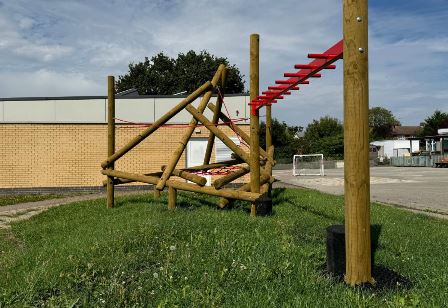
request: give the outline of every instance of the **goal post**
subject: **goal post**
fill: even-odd
[[[301,155],[293,155],[293,176],[304,176],[309,175],[324,176],[324,169],[323,154],[305,154]]]

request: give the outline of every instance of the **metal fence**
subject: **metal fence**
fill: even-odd
[[[434,167],[434,164],[438,162],[443,158],[448,158],[448,155],[433,155],[429,156],[418,156],[404,157],[406,156],[398,157],[394,157],[390,158],[390,162],[391,166],[406,167]]]

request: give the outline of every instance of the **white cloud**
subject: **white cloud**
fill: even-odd
[[[4,97],[49,96],[66,96],[87,94],[90,95],[105,95],[106,91],[106,82],[104,78],[104,84],[101,84],[80,73],[58,72],[43,69],[35,72],[24,72],[20,73],[14,72],[0,72],[0,94]]]
[[[248,42],[250,33],[260,33],[261,91],[281,77],[285,71],[291,71],[295,63],[307,63],[307,52],[322,52],[342,37],[342,6],[340,1],[328,0],[302,1],[284,0],[275,2],[266,0],[248,1],[231,0],[218,2],[209,0],[172,0],[168,1],[118,0],[111,5],[109,1],[73,1],[15,0],[4,4],[0,13],[0,96],[96,95],[105,93],[104,80],[108,74],[123,75],[130,62],[136,62],[162,51],[171,56],[190,50],[207,50],[213,54],[226,57],[240,68],[244,75],[248,76]],[[389,108],[406,124],[415,124],[434,109],[447,108],[446,84],[448,76],[444,69],[448,49],[447,8],[436,9],[435,5],[443,6],[443,1],[431,3],[431,7],[422,2],[421,10],[400,8],[400,12],[379,7],[377,2],[370,1],[370,91],[371,105]],[[322,80],[315,80],[274,107],[274,115],[292,124],[305,125],[311,120],[326,115],[342,118],[342,70],[324,72]]]

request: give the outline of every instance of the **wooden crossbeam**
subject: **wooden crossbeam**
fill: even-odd
[[[197,185],[173,180],[169,179],[166,184],[176,189],[181,190],[202,193],[215,196],[239,200],[253,202],[255,202],[262,194],[249,192],[232,190],[233,189],[226,189],[216,190],[215,188],[206,186],[202,187]],[[115,170],[106,169],[101,171],[102,174],[119,178],[123,178],[132,180],[144,183],[152,184],[156,185],[159,180],[159,177],[149,176]]]

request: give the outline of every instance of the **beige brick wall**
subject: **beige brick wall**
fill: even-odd
[[[107,124],[0,124],[0,188],[55,187],[100,186],[105,177],[100,173],[100,163],[106,158],[107,150]],[[185,128],[161,128],[116,163],[116,170],[140,173],[159,171],[161,165],[166,164],[179,141]],[[142,131],[142,128],[126,128],[126,126],[117,126],[116,135],[116,148],[118,149]],[[200,133],[194,133],[193,138],[208,136],[208,130],[202,127]],[[183,154],[177,168],[185,167],[185,154]],[[219,127],[230,136],[234,134],[229,127]],[[249,134],[249,125],[240,126]]]

